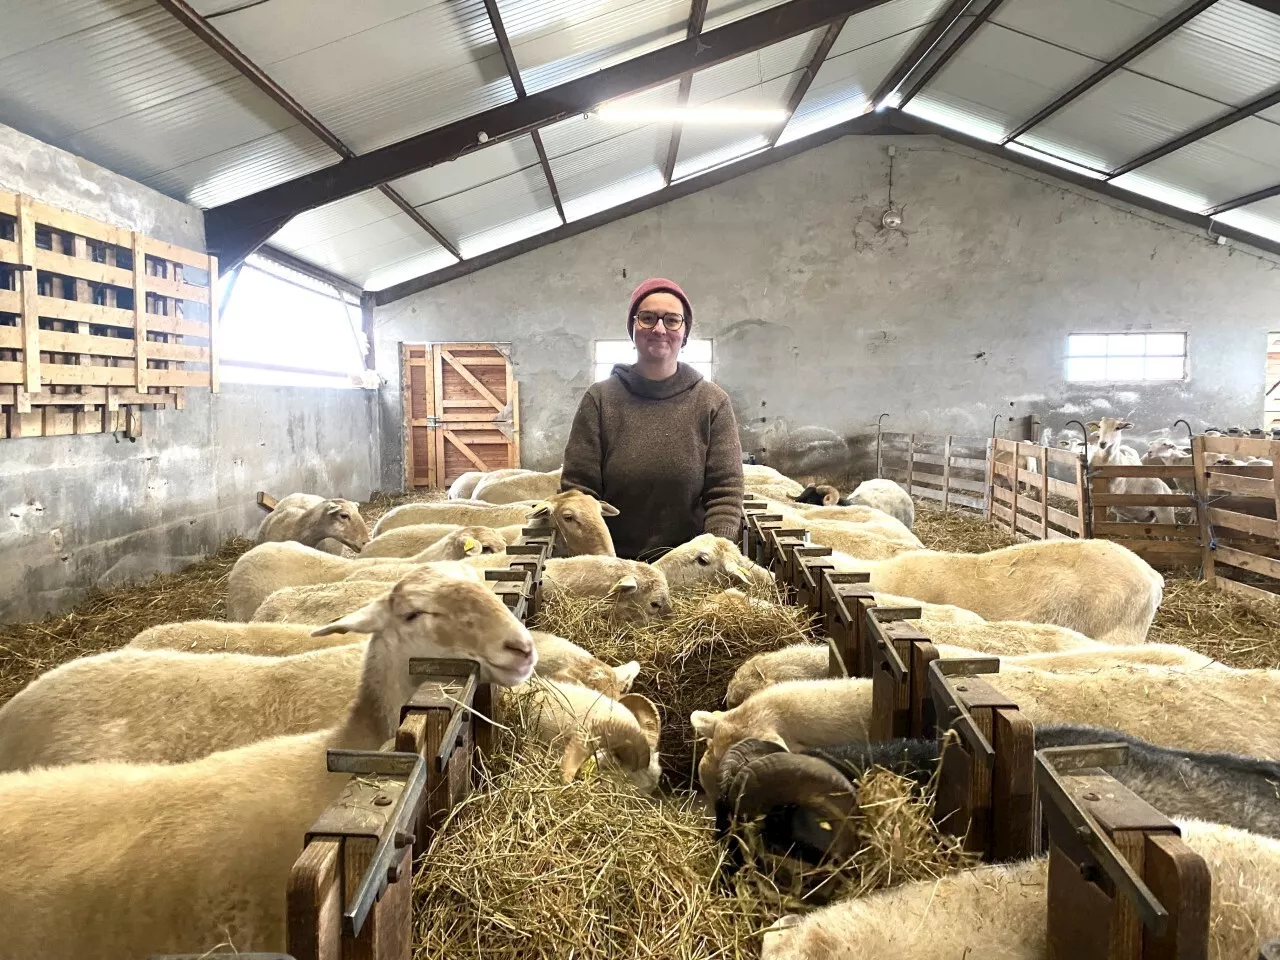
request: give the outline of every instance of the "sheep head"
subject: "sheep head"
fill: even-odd
[[[605,768],[617,768],[643,792],[650,793],[657,788],[661,773],[657,748],[661,730],[660,713],[653,702],[638,694],[629,694],[618,698],[617,703],[626,709],[588,720],[588,729],[576,732],[567,743],[561,764],[561,772],[565,783],[571,782],[588,759],[596,756]]]
[[[790,749],[777,731],[770,728],[746,730],[740,721],[738,709],[727,711],[694,711],[690,717],[691,724],[697,736],[708,742],[698,765],[699,780],[708,798],[714,801],[719,795],[720,765],[728,750],[736,743],[748,737],[776,744],[784,750]]]
[[[315,545],[326,539],[334,539],[358,553],[370,540],[369,529],[356,503],[343,499],[327,499],[308,510],[309,517],[307,541],[311,545]]]
[[[385,594],[345,617],[312,632],[316,638],[337,633],[370,633],[370,644],[384,650],[395,664],[405,664],[404,679],[409,683],[407,668],[410,657],[461,658],[477,660],[481,666],[481,680],[511,687],[529,679],[538,659],[529,631],[516,619],[497,595],[481,583],[425,568],[409,573]]]
[[[666,578],[661,570],[647,565],[639,565],[636,573],[620,577],[608,591],[606,598],[612,602],[612,616],[619,620],[643,622],[655,618],[667,617],[671,612],[670,592]]]
[[[549,676],[554,680],[576,684],[599,692],[616,700],[629,690],[640,670],[640,664],[634,660],[617,667],[612,667],[600,661],[574,658]]]
[[[746,559],[735,544],[728,540],[711,534],[702,534],[670,551],[653,564],[665,574],[670,589],[681,590],[704,584],[718,586],[750,586],[758,581],[762,584],[771,581],[768,573]]]
[[[483,526],[465,526],[448,534],[444,538],[448,544],[448,559],[460,559],[479,555],[505,553],[506,541],[498,531],[492,528]]]
[[[566,490],[544,500],[531,510],[530,519],[549,518],[563,542],[565,556],[594,555],[617,556],[612,539],[604,518],[618,516],[620,512],[613,506],[576,490]]]

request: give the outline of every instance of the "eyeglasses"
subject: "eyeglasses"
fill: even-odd
[[[661,314],[651,311],[638,311],[635,316],[635,322],[641,329],[650,330],[654,329],[660,320],[668,331],[677,331],[685,325],[685,317],[676,313]]]

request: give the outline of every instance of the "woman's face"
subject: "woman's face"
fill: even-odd
[[[634,339],[638,354],[642,358],[657,361],[677,359],[686,333],[686,326],[682,325],[678,330],[667,330],[665,324],[660,321],[652,330],[642,329],[638,324],[634,326]],[[636,312],[651,311],[661,315],[670,314],[685,315],[682,301],[674,295],[666,292],[658,292],[649,295],[639,305]]]

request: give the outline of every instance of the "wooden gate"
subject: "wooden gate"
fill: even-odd
[[[457,343],[411,344],[402,344],[402,391],[405,416],[405,465],[406,487],[445,488],[465,471],[492,470],[519,466],[519,411],[518,388],[506,346],[489,343]]]

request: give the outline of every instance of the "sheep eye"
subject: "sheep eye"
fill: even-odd
[[[658,601],[650,601],[650,607],[655,610],[660,609],[661,605]]]
[[[696,559],[697,564],[704,567],[709,565],[710,561],[705,555],[698,555]]]
[[[576,515],[572,512],[567,511],[562,514],[562,519],[566,521],[572,521],[576,520]]]
[[[340,519],[346,520],[350,520],[350,514],[345,512],[339,514]]]

